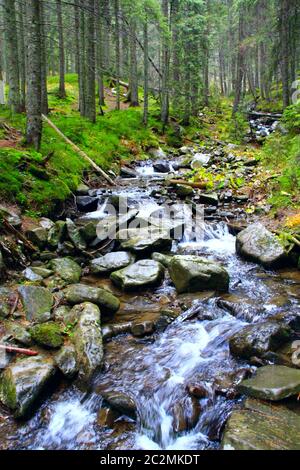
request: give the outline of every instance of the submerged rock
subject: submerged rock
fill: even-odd
[[[100,393],[107,403],[113,408],[123,413],[127,414],[131,416],[135,416],[137,408],[136,404],[133,398],[125,393],[116,391],[100,391]]]
[[[109,313],[111,314],[116,313],[120,306],[120,300],[110,292],[106,290],[99,288],[90,286],[83,284],[75,284],[66,288],[64,292],[67,302],[73,305],[88,302],[95,304],[100,307],[103,313]]]
[[[134,229],[122,230],[118,232],[117,237],[120,241],[122,248],[133,252],[139,254],[144,255],[156,251],[170,251],[172,244],[172,240],[168,237],[168,233],[163,230],[160,230],[154,227],[150,227],[152,228]]]
[[[80,281],[81,273],[81,268],[75,261],[70,258],[58,258],[51,261],[49,265],[52,270],[63,280],[68,284],[76,283]]]
[[[173,428],[176,433],[181,433],[193,429],[196,425],[200,417],[201,409],[199,402],[195,397],[188,396],[174,404],[171,410],[171,414],[173,415]]]
[[[253,399],[248,399],[245,404],[243,409],[234,411],[227,422],[222,442],[222,449],[227,450],[300,450],[300,415],[290,410],[285,406],[271,404]]]
[[[213,289],[219,291],[228,291],[229,285],[229,275],[225,269],[221,265],[197,256],[179,256],[181,255],[173,257],[169,264],[169,273],[178,293],[195,292]]]
[[[90,271],[94,274],[102,274],[102,275],[110,273],[113,271],[127,267],[129,265],[135,261],[135,257],[131,253],[125,252],[113,252],[105,255],[99,258],[95,259],[90,262]]]
[[[272,365],[263,367],[257,370],[257,372],[255,376],[242,382],[238,387],[240,393],[256,398],[273,401],[279,401],[294,395],[298,395],[300,392],[300,370],[278,365]]]
[[[102,366],[103,358],[103,349],[101,329],[100,318],[100,311],[97,305],[87,302],[86,302],[81,305],[81,314],[73,334],[72,339],[76,354],[76,361],[78,368],[78,377],[80,385],[87,385],[90,381],[97,370]]]
[[[267,321],[259,324],[254,324],[247,326],[230,338],[229,344],[231,353],[235,356],[247,359],[249,359],[254,356],[262,357],[269,351],[275,351],[283,344],[288,341],[291,336],[291,330],[288,326],[272,321]]]
[[[29,413],[33,404],[40,395],[41,392],[54,376],[55,370],[53,361],[48,357],[40,357],[28,358],[19,360],[15,363],[7,367],[0,377],[0,401],[11,410],[17,418],[23,417]]]
[[[162,281],[164,277],[164,267],[159,263],[155,261],[151,260],[141,260],[136,263],[118,271],[111,273],[111,280],[118,286],[127,291],[153,286],[159,285]]]
[[[257,262],[268,268],[276,267],[283,263],[286,256],[284,249],[280,244],[277,238],[260,223],[256,223],[249,226],[237,235],[236,245],[237,253],[246,259]]]
[[[35,325],[30,329],[31,336],[36,343],[46,348],[52,349],[56,349],[61,347],[63,343],[62,333],[60,329],[59,325],[53,322],[46,323]]]
[[[53,304],[54,300],[53,296],[49,290],[43,287],[37,286],[28,286],[24,285],[18,288],[25,311],[27,320],[42,323],[49,320],[51,316],[51,311]]]

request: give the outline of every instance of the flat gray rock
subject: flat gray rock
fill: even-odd
[[[279,401],[294,395],[298,395],[300,392],[300,370],[278,365],[273,365],[259,368],[255,376],[242,382],[238,387],[238,390],[243,394],[256,398],[274,401]]]

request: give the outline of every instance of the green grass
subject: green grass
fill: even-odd
[[[0,198],[9,201],[14,201],[22,205],[25,210],[36,211],[37,214],[49,214],[56,206],[58,202],[66,199],[76,188],[82,179],[84,172],[89,169],[88,164],[69,147],[48,125],[44,123],[43,130],[43,137],[40,152],[24,148],[20,145],[19,149],[4,148],[0,149]],[[100,166],[105,170],[113,169],[118,170],[119,159],[142,158],[145,151],[152,146],[158,146],[157,136],[152,132],[151,127],[159,127],[154,115],[150,119],[150,127],[145,129],[141,122],[142,118],[141,109],[131,109],[107,112],[104,116],[97,116],[97,122],[94,124],[85,119],[81,118],[77,110],[78,93],[77,88],[77,79],[75,75],[67,75],[66,80],[67,99],[61,100],[57,97],[58,77],[50,77],[48,83],[49,96],[50,118],[62,132],[83,150]],[[24,131],[26,122],[25,114],[12,115],[8,109],[3,107],[0,111],[0,120],[5,121],[11,126]],[[1,129],[0,138],[4,139],[4,133]],[[45,165],[44,159],[51,153]]]

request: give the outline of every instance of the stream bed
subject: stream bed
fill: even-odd
[[[220,263],[226,268],[230,276],[230,293],[218,294],[213,291],[196,294],[178,294],[167,276],[161,286],[134,294],[124,294],[108,280],[88,275],[84,282],[100,287],[109,287],[121,299],[121,309],[109,324],[123,324],[137,318],[141,321],[158,321],[163,310],[168,312],[176,307],[179,313],[177,317],[157,328],[153,334],[140,338],[122,334],[105,342],[105,361],[103,371],[97,374],[89,393],[82,393],[74,386],[64,381],[43,403],[32,418],[25,422],[14,421],[10,418],[0,425],[0,437],[6,448],[15,449],[152,449],[187,450],[218,449],[226,421],[233,410],[240,406],[244,398],[235,393],[235,385],[255,370],[253,365],[233,357],[229,350],[229,338],[248,324],[257,322],[286,311],[299,311],[300,271],[288,268],[273,272],[239,258],[236,254],[236,238],[229,231],[226,218],[221,216],[215,220],[206,219],[202,240],[193,241],[187,236],[173,242],[172,253],[199,255]],[[156,173],[150,163],[140,169],[138,179],[120,179],[118,193],[134,201],[141,200],[144,207],[157,203],[152,194],[159,186],[163,173]],[[128,413],[119,413],[112,427],[104,426],[99,417],[99,409],[106,404],[105,396],[111,392],[124,395],[132,408]],[[240,305],[239,313],[234,315],[220,307],[220,299]],[[200,383],[204,389],[203,396],[193,397],[188,393],[189,387]],[[102,200],[97,213],[105,213],[105,193],[100,191]]]

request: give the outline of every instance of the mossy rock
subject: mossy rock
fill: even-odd
[[[33,326],[30,330],[31,336],[36,343],[47,348],[54,349],[60,348],[63,344],[63,340],[62,333],[60,327],[56,323],[52,322],[47,322],[49,323],[40,324]]]

